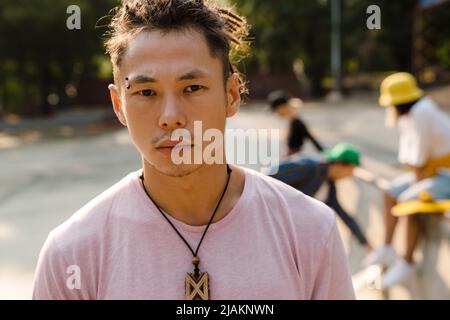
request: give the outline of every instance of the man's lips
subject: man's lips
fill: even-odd
[[[172,141],[168,140],[170,141],[164,141],[158,144],[156,147],[157,150],[166,152],[171,151],[176,148],[185,148],[192,147],[195,145],[183,142],[177,141]]]
[[[166,148],[173,147],[181,143],[180,141],[164,140],[156,145],[156,148]]]
[[[156,149],[165,148],[183,147],[195,146],[192,144],[183,143],[179,142],[174,142],[176,143],[170,143],[160,145],[156,147]]]
[[[179,149],[184,148],[193,147],[193,145],[176,145],[178,146],[168,147],[161,147],[155,148],[158,150],[168,150]]]

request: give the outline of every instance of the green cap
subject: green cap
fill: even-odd
[[[339,143],[330,150],[326,150],[323,152],[325,159],[331,162],[341,162],[358,166],[360,165],[360,152],[357,148],[352,145],[345,143]]]

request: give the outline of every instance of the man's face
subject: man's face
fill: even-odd
[[[202,131],[214,128],[224,132],[226,117],[231,117],[238,111],[240,100],[237,75],[232,75],[224,85],[222,62],[219,57],[212,57],[206,41],[202,34],[193,30],[186,30],[179,32],[144,31],[131,40],[117,73],[115,86],[109,86],[115,111],[121,123],[127,126],[134,144],[148,163],[161,173],[171,176],[184,176],[198,169],[203,164],[174,164],[171,157],[172,148],[160,146],[168,144],[172,132],[177,129],[187,129],[194,141],[194,121],[202,121]],[[203,142],[201,146],[205,147],[209,142]],[[192,145],[191,150],[192,155],[195,151]]]
[[[356,166],[351,164],[341,163],[331,163],[329,172],[330,178],[334,181],[335,181],[347,178],[353,175],[353,170],[354,170]]]
[[[286,103],[286,104],[281,105],[277,107],[274,111],[277,115],[284,118],[288,118],[291,114],[290,106]]]

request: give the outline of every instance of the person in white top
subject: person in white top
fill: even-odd
[[[436,105],[432,99],[424,96],[423,92],[417,85],[415,78],[410,73],[400,72],[389,76],[382,82],[381,87],[380,105],[388,107],[388,114],[392,116],[390,123],[396,123],[400,134],[398,160],[409,168],[409,172],[392,181],[384,196],[385,200],[385,244],[367,257],[364,262],[366,266],[374,264],[382,265],[388,268],[383,278],[382,285],[384,289],[406,282],[416,271],[413,255],[419,239],[421,227],[421,215],[407,216],[406,252],[402,258],[398,257],[391,244],[397,224],[398,218],[392,214],[391,209],[398,203],[420,199],[419,195],[425,190],[435,200],[450,199],[450,117]]]

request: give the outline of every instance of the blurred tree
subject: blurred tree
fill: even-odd
[[[120,0],[33,0],[0,0],[0,7],[0,100],[0,105],[5,111],[29,115],[50,114],[56,105],[65,106],[76,93],[77,86],[81,79],[88,77],[110,77],[110,66],[102,46],[101,36],[107,28],[96,29],[95,24]],[[252,33],[254,40],[252,57],[245,67],[246,71],[268,74],[273,73],[291,72],[294,64],[303,72],[303,79],[311,89],[311,93],[316,96],[324,93],[324,81],[330,74],[330,0],[285,0],[281,1],[267,0],[227,0],[236,5],[239,11],[248,17],[249,22],[253,26]],[[413,12],[419,0],[390,1],[386,0],[342,0],[342,61],[344,75],[391,70],[411,70]],[[423,36],[427,41],[426,62],[450,70],[450,0],[448,3],[434,9],[427,10],[420,18],[425,26]],[[367,7],[374,4],[381,8],[381,30],[370,30],[366,29]],[[81,30],[70,30],[65,26],[68,15],[65,11],[69,5],[78,5],[81,9]],[[107,24],[107,18],[98,24]]]
[[[323,93],[323,79],[330,74],[330,13],[329,0],[284,0],[275,6],[274,0],[248,0],[244,1],[232,1],[241,13],[247,16],[252,27],[254,54],[247,67],[251,71],[266,73],[283,70],[290,71],[294,60],[301,59],[304,64],[304,70],[312,85],[312,92],[315,96]],[[391,1],[387,0],[342,0],[342,61],[344,75],[365,72],[374,72],[394,70],[411,70],[412,44],[413,36],[412,32],[414,13],[418,0]],[[432,32],[436,38],[430,50],[434,51],[439,63],[448,65],[450,42],[450,9],[433,12],[432,25],[437,27],[428,28],[428,32]],[[369,30],[366,26],[366,21],[369,16],[366,12],[369,5],[378,5],[381,10],[381,30]]]
[[[329,69],[330,34],[329,30],[330,26],[329,7],[327,1],[308,0],[310,1],[284,0],[277,5],[271,0],[248,0],[244,1],[236,1],[235,4],[240,12],[245,15],[252,26],[253,50],[253,58],[248,65],[248,69],[266,73],[292,70],[293,61],[300,59],[305,67],[304,71],[310,80],[312,93],[317,95],[322,93],[321,81]]]
[[[419,70],[422,76],[427,73],[427,69],[434,69],[434,73],[442,72],[442,70],[450,70],[450,2],[448,0],[437,5],[425,8],[418,14],[422,20],[422,28],[419,40],[423,43],[423,50],[416,54],[421,54],[421,59],[423,63],[424,70]],[[430,81],[439,75],[436,74],[431,77]]]
[[[106,14],[118,2],[114,0],[91,1],[87,0],[41,0],[37,1],[21,0],[2,0],[0,4],[0,67],[0,92],[5,111],[31,115],[47,115],[52,113],[54,106],[58,104],[63,105],[68,96],[75,94],[76,82],[83,75],[95,75],[98,71],[99,66],[98,59],[93,58],[103,53],[102,42],[99,37],[106,29],[95,31],[95,26],[98,19]],[[81,9],[81,30],[69,30],[66,26],[66,21],[69,16],[66,12],[68,5],[78,5]]]

